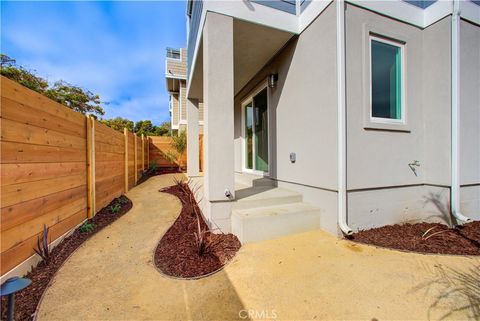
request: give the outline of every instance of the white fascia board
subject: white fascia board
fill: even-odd
[[[182,76],[174,75],[167,73],[166,72],[165,77],[168,78],[173,79],[186,80],[186,76]]]
[[[348,2],[356,5],[373,11],[396,19],[420,27],[424,28],[424,10],[408,3],[403,1],[397,0],[383,1],[367,0],[350,0],[346,2]]]
[[[238,19],[247,21],[296,34],[298,33],[298,19],[296,15],[253,2],[233,0],[226,0],[221,1],[204,1],[204,10],[226,15]]]
[[[468,1],[460,1],[459,5],[460,7],[460,14],[461,18],[462,18],[477,24],[480,24],[480,6],[473,3],[474,2]]]
[[[300,15],[299,18],[299,32],[301,32],[310,25],[310,24],[330,3],[334,0],[318,0],[316,1],[311,1],[310,3]]]
[[[425,28],[445,17],[451,14],[452,10],[452,2],[450,1],[440,0],[431,5],[424,10],[424,22],[422,27]]]

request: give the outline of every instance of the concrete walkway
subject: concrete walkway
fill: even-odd
[[[130,212],[83,244],[58,272],[52,285],[47,291],[39,311],[38,320],[94,319],[99,320],[136,320],[140,319],[175,320],[226,320],[249,319],[279,319],[314,320],[327,319],[435,319],[466,303],[466,298],[459,296],[451,300],[441,301],[436,308],[431,307],[444,288],[438,277],[441,268],[466,270],[474,265],[480,266],[480,260],[475,258],[411,254],[360,245],[338,239],[322,231],[309,232],[244,246],[224,270],[210,277],[194,281],[176,280],[162,276],[155,268],[152,259],[153,251],[159,239],[180,212],[180,202],[174,196],[158,192],[158,189],[172,184],[172,174],[152,178],[127,193],[135,205]],[[467,319],[468,310],[449,316],[454,319]]]

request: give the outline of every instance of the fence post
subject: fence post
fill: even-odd
[[[128,183],[128,132],[127,128],[124,128],[124,153],[125,155],[124,160],[125,164],[124,168],[125,182],[125,193],[128,192],[129,188]]]
[[[87,146],[86,150],[87,154],[86,160],[87,170],[87,218],[92,218],[93,216],[92,211],[93,213],[92,183],[93,185],[92,172],[92,166],[93,168],[92,159],[92,129],[91,120],[89,114],[86,117],[86,140]]]
[[[145,144],[144,135],[143,133],[141,137],[142,145],[142,171],[146,170],[145,169]]]
[[[93,208],[92,217],[95,216],[96,212],[96,160],[95,153],[96,149],[95,145],[96,135],[96,123],[95,119],[91,116],[92,128],[92,178],[93,182],[92,189],[92,194]]]
[[[137,136],[135,132],[134,135],[134,170],[135,184],[136,186],[138,173],[137,166],[138,166],[137,159]]]
[[[150,168],[149,155],[150,138],[147,135],[146,139],[147,137],[146,141],[147,147],[147,168]]]
[[[87,176],[87,200],[88,204],[87,211],[87,217],[92,218],[95,214],[96,210],[95,189],[95,126],[94,119],[89,116],[86,117],[87,141],[87,169],[88,167]]]

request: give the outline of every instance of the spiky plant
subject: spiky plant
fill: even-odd
[[[42,236],[37,238],[37,248],[34,248],[34,250],[45,262],[47,264],[49,263],[50,257],[51,252],[48,240],[49,227],[48,229],[44,223],[43,227]]]

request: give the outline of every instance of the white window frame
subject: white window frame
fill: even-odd
[[[405,83],[405,77],[406,79],[405,70],[406,70],[405,65],[405,43],[391,40],[385,38],[377,35],[370,34],[368,42],[369,52],[369,57],[368,55],[369,63],[369,91],[370,99],[369,114],[370,122],[374,123],[387,124],[406,124],[406,116]],[[373,117],[372,91],[373,87],[372,80],[372,45],[372,41],[376,41],[400,48],[401,60],[401,76],[401,94],[400,92],[401,100],[401,107],[400,105],[401,119],[384,118],[378,117]]]
[[[270,108],[270,89],[266,80],[259,85],[249,94],[242,100],[241,105],[241,111],[242,140],[242,172],[248,173],[265,177],[269,177],[271,169],[271,137]],[[245,121],[246,123],[245,114],[245,108],[251,101],[253,104],[253,98],[263,90],[266,88],[267,90],[267,111],[268,133],[268,170],[264,171],[256,170],[255,161],[256,156],[255,145],[255,135],[252,136],[252,145],[253,143],[252,154],[253,160],[252,165],[253,169],[246,168],[246,142]]]

